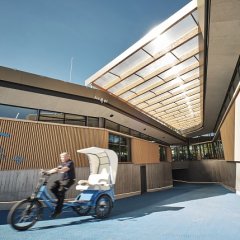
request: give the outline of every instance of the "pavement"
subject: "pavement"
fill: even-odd
[[[172,189],[156,192],[147,193],[142,195],[117,200],[109,218],[105,220],[99,220],[90,216],[82,217],[77,216],[73,211],[64,213],[58,218],[53,220],[48,217],[50,213],[46,210],[42,221],[37,222],[31,229],[23,232],[16,231],[6,224],[6,217],[9,210],[0,210],[0,240],[51,240],[56,239],[63,240],[67,239],[74,240],[128,240],[132,239],[143,240],[153,240],[157,239],[166,240],[198,239],[205,240],[235,240],[239,239],[240,231],[240,197],[234,193],[220,185],[216,184],[202,184],[176,183]]]

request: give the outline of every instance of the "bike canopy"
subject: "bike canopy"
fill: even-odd
[[[111,184],[115,184],[117,172],[118,164],[118,157],[116,153],[113,150],[100,148],[96,147],[89,147],[91,148],[80,149],[82,150],[77,150],[78,153],[82,153],[87,155],[89,161],[90,171],[90,175],[93,174],[108,174],[110,177],[110,182]]]

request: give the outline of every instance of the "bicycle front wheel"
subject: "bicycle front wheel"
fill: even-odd
[[[39,219],[41,214],[42,208],[42,204],[36,199],[30,200],[32,199],[26,199],[19,202],[12,207],[8,215],[8,219],[7,220],[10,225],[15,229],[21,231],[27,230],[28,229],[34,225]]]

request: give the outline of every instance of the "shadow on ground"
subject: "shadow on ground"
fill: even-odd
[[[158,212],[167,211],[177,211],[183,209],[181,202],[189,201],[197,199],[206,198],[212,197],[229,193],[230,191],[226,189],[219,185],[213,184],[194,184],[178,183],[174,183],[174,187],[171,189],[156,192],[146,193],[140,196],[136,196],[115,201],[114,207],[110,216],[107,220],[112,219],[116,219],[119,221],[125,221],[130,219],[134,219],[148,215]],[[87,216],[85,217],[78,217],[76,221],[70,221],[64,224],[61,223],[42,227],[38,227],[30,229],[30,231],[43,230],[45,229],[56,228],[64,226],[82,224],[95,222],[102,221],[91,216]],[[62,214],[59,218],[72,218],[78,216],[74,211],[70,211]],[[0,219],[0,224],[6,224],[6,222],[8,211],[0,211],[1,218]],[[50,220],[50,212],[45,208],[43,220]],[[179,203],[179,206],[167,206],[175,203]]]

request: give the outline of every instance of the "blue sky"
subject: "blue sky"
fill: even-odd
[[[70,74],[71,58],[73,58],[71,82],[83,85],[85,80],[104,66],[136,42],[152,29],[189,2],[189,0],[0,0],[0,66],[3,66],[29,72],[40,75],[66,81],[70,81]]]

